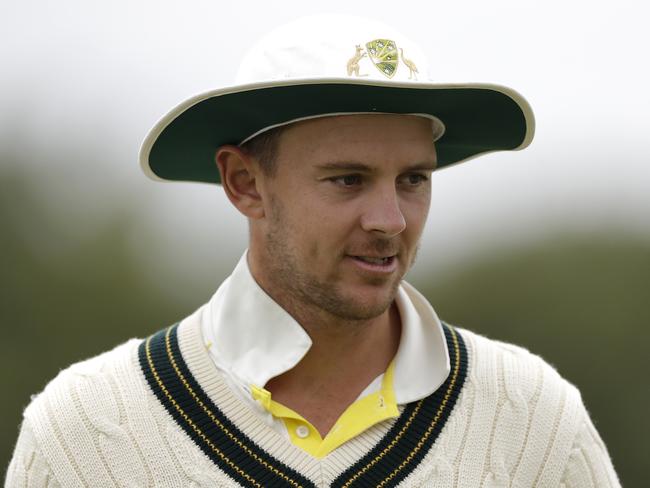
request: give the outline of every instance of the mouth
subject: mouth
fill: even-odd
[[[353,256],[353,258],[362,261],[366,263],[380,265],[384,265],[388,264],[392,260],[393,260],[395,256],[380,257],[358,256]]]
[[[391,273],[397,268],[397,255],[385,256],[362,256],[350,255],[349,257],[354,261],[357,266],[364,270],[369,271],[383,273]]]

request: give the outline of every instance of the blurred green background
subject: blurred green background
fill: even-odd
[[[425,262],[410,280],[428,296],[443,319],[497,339],[520,344],[543,356],[580,389],[596,425],[607,444],[618,471],[627,486],[644,486],[649,434],[647,416],[650,399],[647,376],[650,311],[647,294],[650,287],[650,240],[637,234],[602,230],[596,233],[550,234],[529,244],[507,247],[458,262],[441,272],[428,272]],[[122,201],[80,238],[64,223],[69,214],[56,212],[42,197],[32,175],[5,167],[0,173],[0,268],[2,272],[2,292],[0,296],[0,316],[5,338],[0,344],[0,368],[4,401],[0,405],[0,465],[8,465],[23,410],[32,394],[41,390],[49,379],[68,364],[110,348],[130,337],[142,337],[187,315],[207,299],[235,261],[225,262],[210,264],[190,278],[172,270],[165,275],[165,263],[158,263],[155,274],[139,259],[130,238],[138,215],[123,210],[136,202]],[[139,247],[156,247],[155,239],[140,236]],[[175,274],[184,286],[175,286]],[[160,287],[160,279],[171,281]]]

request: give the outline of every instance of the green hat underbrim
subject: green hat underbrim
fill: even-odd
[[[483,84],[445,85],[417,83],[369,82],[354,82],[347,80],[309,80],[260,84],[212,91],[191,99],[175,108],[155,126],[144,141],[140,154],[141,165],[149,176],[158,180],[192,181],[212,183],[220,183],[220,176],[215,161],[215,153],[218,147],[227,144],[238,144],[251,135],[271,126],[281,125],[289,121],[335,113],[367,113],[428,114],[441,120],[445,127],[444,135],[436,142],[439,169],[489,152],[522,149],[531,142],[534,131],[534,120],[531,108],[522,96],[507,87]]]

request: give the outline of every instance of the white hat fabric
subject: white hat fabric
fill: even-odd
[[[239,85],[244,85],[262,80],[277,81],[285,79],[308,80],[338,79],[343,75],[362,78],[367,82],[391,80],[395,82],[416,82],[420,71],[426,73],[426,59],[419,47],[389,26],[375,21],[370,21],[359,17],[325,14],[300,19],[273,31],[256,43],[241,63],[235,82]],[[334,113],[330,112],[296,119],[261,129],[244,139],[240,144],[271,128],[310,118],[357,113],[353,112]],[[418,115],[431,119],[433,123],[433,140],[439,139],[444,132],[444,125],[435,115],[422,113]],[[358,44],[359,39],[378,40],[373,44],[366,46]],[[360,113],[377,113],[376,109]],[[399,47],[392,39],[400,39]],[[406,51],[409,57],[399,56]]]
[[[259,40],[242,61],[234,85],[203,93],[184,102],[165,115],[149,133],[141,148],[140,160],[145,173],[154,179],[198,181],[219,183],[219,174],[213,159],[216,149],[223,144],[240,144],[271,128],[315,117],[362,113],[385,113],[414,114],[433,120],[433,140],[437,141],[438,167],[444,167],[491,151],[523,149],[531,142],[534,131],[534,118],[530,107],[523,97],[513,90],[502,86],[485,84],[442,84],[431,81],[426,57],[421,49],[401,33],[386,25],[358,17],[335,15],[319,15],[302,18],[280,27]]]

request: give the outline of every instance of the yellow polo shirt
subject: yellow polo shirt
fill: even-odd
[[[397,292],[396,301],[402,325],[402,329],[398,351],[385,373],[372,382],[344,412],[324,439],[313,426],[298,413],[272,399],[271,393],[263,388],[270,379],[292,369],[304,356],[312,345],[311,339],[297,321],[266,294],[252,276],[244,253],[230,277],[225,280],[205,307],[201,317],[202,334],[210,356],[235,394],[254,411],[264,418],[276,431],[313,456],[319,459],[377,423],[399,416],[399,406],[425,398],[443,384],[449,373],[449,357],[441,324],[433,309],[425,298],[406,282],[402,282]]]

